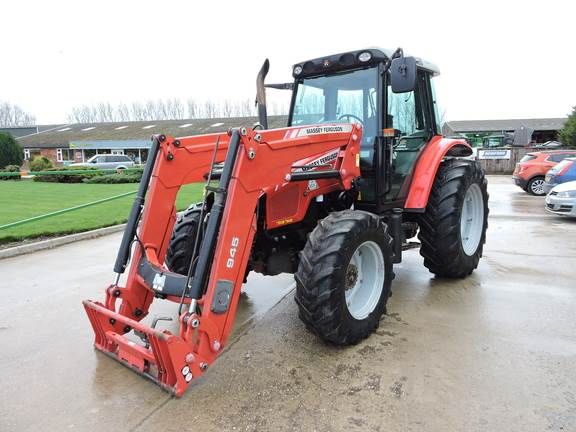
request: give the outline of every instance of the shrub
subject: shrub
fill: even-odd
[[[21,147],[15,139],[9,134],[0,132],[0,167],[8,165],[16,165],[21,166],[23,162],[23,151]]]
[[[565,124],[563,128],[559,131],[558,135],[561,142],[566,146],[572,148],[576,148],[576,106],[572,109],[572,113],[568,115],[568,119]]]
[[[64,167],[50,168],[43,170],[47,172],[54,171],[65,171],[65,173],[59,174],[46,174],[34,176],[34,181],[41,182],[73,183],[81,183],[82,181],[99,175],[97,168],[77,166],[75,167]],[[97,172],[91,173],[87,173],[83,172],[79,173],[75,173],[74,171],[90,171],[92,170]]]
[[[53,167],[53,165],[51,161],[47,158],[43,156],[36,156],[30,163],[30,170],[33,171],[43,171]]]
[[[2,169],[0,169],[0,180],[17,180],[21,179],[21,175],[2,176],[2,173],[6,173],[4,172],[11,173],[19,173],[21,168],[17,165],[8,165]]]
[[[141,179],[143,170],[139,170],[137,171],[133,171],[126,173],[117,173],[104,175],[100,175],[90,178],[83,180],[84,183],[93,184],[107,184],[130,183],[139,183]]]

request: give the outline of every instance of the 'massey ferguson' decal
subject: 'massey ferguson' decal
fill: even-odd
[[[312,135],[336,133],[351,132],[352,130],[352,124],[343,124],[341,125],[317,125],[305,127],[297,129],[291,129],[286,132],[285,139],[288,139]]]
[[[345,132],[352,132],[352,125],[348,124],[342,125],[331,125],[313,126],[302,128],[297,132],[299,137],[303,136],[323,134]]]
[[[311,161],[300,168],[296,168],[293,172],[304,172],[312,169],[318,166],[331,164],[333,162],[337,159],[339,151],[337,150],[330,151],[331,152],[321,156],[316,159]]]

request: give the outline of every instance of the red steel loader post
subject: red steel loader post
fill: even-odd
[[[257,78],[258,125],[252,128],[241,127],[224,133],[178,138],[154,135],[140,185],[127,223],[114,268],[116,279],[106,290],[105,302],[83,301],[95,334],[95,348],[154,381],[177,397],[182,395],[190,383],[210,367],[226,345],[234,323],[241,288],[250,270],[267,275],[294,273],[296,282],[296,299],[301,319],[311,331],[330,344],[353,344],[369,336],[380,323],[390,292],[394,263],[399,263],[407,240],[418,235],[425,266],[438,277],[466,277],[478,266],[487,229],[488,197],[484,173],[476,162],[466,159],[472,152],[466,141],[441,137],[432,79],[439,72],[433,64],[403,55],[402,50],[367,49],[324,57],[296,64],[293,69],[294,83],[265,85],[293,91],[287,128],[267,129],[264,79],[269,66],[266,60]],[[179,332],[156,329],[157,319],[149,326],[142,322],[155,298],[179,303]],[[177,215],[174,202],[181,185],[205,181],[204,200]],[[119,282],[130,262],[125,285]]]

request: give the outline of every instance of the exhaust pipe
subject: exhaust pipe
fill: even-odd
[[[256,85],[257,85],[256,104],[258,108],[258,112],[259,122],[263,129],[268,129],[267,113],[266,104],[266,95],[264,82],[267,74],[269,70],[269,61],[270,60],[266,59],[263,64],[257,76]]]

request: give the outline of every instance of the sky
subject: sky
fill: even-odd
[[[253,99],[255,92],[255,78],[263,59],[270,58],[271,66],[267,82],[291,82],[291,65],[304,60],[366,47],[403,48],[405,52],[429,60],[439,66],[442,74],[435,79],[438,99],[447,120],[554,117],[565,117],[576,103],[576,67],[574,19],[576,8],[575,1],[440,1],[296,1],[148,1],[108,0],[90,1],[35,1],[19,0],[0,2],[3,35],[0,50],[4,61],[0,71],[0,99],[14,103],[35,115],[39,124],[63,123],[74,106],[104,102],[117,103],[176,97],[202,100]],[[270,95],[269,100],[278,100],[278,96]]]

